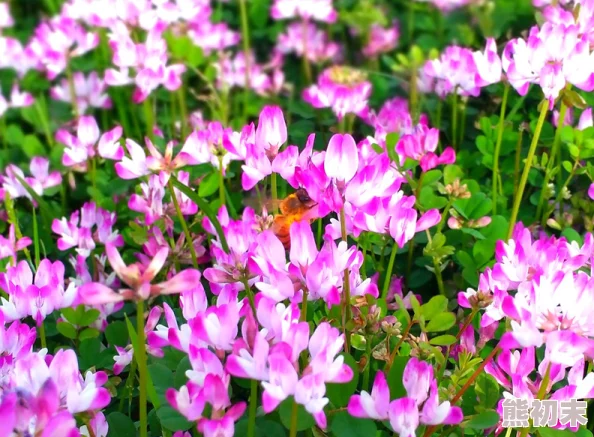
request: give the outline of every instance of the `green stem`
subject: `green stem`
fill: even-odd
[[[182,86],[177,90],[177,94],[179,103],[181,123],[181,139],[184,140],[188,134],[188,114],[186,102],[185,97],[185,89],[183,83]]]
[[[579,161],[576,160],[569,174],[561,188],[557,194],[554,204],[547,210],[545,210],[541,224],[543,227],[547,220],[550,215],[554,210],[556,205],[561,204],[563,194],[565,190],[575,175],[575,173],[579,165]]]
[[[545,374],[542,381],[537,394],[537,400],[543,400],[547,392],[549,381],[550,383],[550,378],[551,362],[549,362],[546,369]],[[526,427],[521,429],[520,437],[526,437],[530,431],[530,427]]]
[[[494,151],[493,160],[492,192],[493,215],[496,215],[497,211],[497,198],[498,192],[497,185],[499,177],[499,158],[504,128],[506,108],[510,85],[506,84],[504,88],[503,100],[502,101],[498,126],[497,138]]]
[[[527,182],[528,176],[530,171],[540,135],[548,110],[548,102],[544,100],[541,104],[540,113],[532,141],[530,147],[518,189],[515,197],[510,219],[508,233],[508,239],[511,238],[517,217],[524,190]]]
[[[34,105],[36,110],[47,142],[48,150],[53,147],[54,141],[48,119],[46,112],[48,112],[43,110],[41,106],[41,102],[44,102],[43,106],[46,110],[44,95],[43,94],[36,98]]]
[[[143,103],[143,106],[145,114],[145,118],[146,136],[152,141],[154,141],[154,133],[153,129],[154,125],[154,115],[152,106],[150,96],[147,96]]]
[[[551,175],[557,155],[560,143],[561,135],[561,131],[564,125],[564,121],[567,110],[567,106],[562,99],[559,115],[559,118],[548,162],[545,171],[544,179],[539,198],[536,215],[537,219],[541,218],[541,214],[546,211],[545,204],[546,203],[545,194],[548,190],[548,185],[551,179]],[[542,215],[542,222],[546,221],[544,215]]]
[[[221,206],[227,205],[226,204],[225,188],[224,175],[223,158],[219,156],[219,167],[220,165],[219,174],[219,195]]]
[[[133,352],[137,360],[139,375],[139,399],[140,437],[148,437],[147,428],[147,380],[148,368],[147,370],[146,344],[144,328],[144,301],[140,299],[137,303],[137,340],[138,350]]]
[[[175,195],[174,189],[171,178],[170,178],[168,182],[168,186],[173,203],[179,220],[180,220],[183,231],[186,239],[186,243],[188,244],[194,268],[198,269],[198,264],[197,257],[192,238],[191,234],[186,221],[181,210],[176,196]]]
[[[462,99],[462,107],[460,120],[459,139],[458,138],[457,144],[461,146],[463,142],[465,132],[466,120],[466,103],[464,99]]]
[[[70,94],[73,113],[75,119],[78,119],[80,113],[76,99],[76,92],[73,75],[70,64],[68,59],[66,67],[66,73],[69,90]]]
[[[255,433],[256,425],[256,414],[258,402],[257,398],[258,388],[258,381],[252,378],[251,383],[249,409],[248,423],[247,434],[248,437],[254,437]]]
[[[392,248],[388,265],[385,276],[384,281],[382,292],[382,298],[384,301],[387,297],[388,290],[390,285],[391,278],[396,256],[398,249],[398,245],[394,241]],[[412,248],[412,239],[409,243]]]
[[[350,273],[348,268],[344,270],[344,287],[343,314],[342,312],[343,318],[342,320],[343,324],[343,329],[345,336],[345,352],[348,354],[350,350],[350,335],[347,330],[346,324],[351,318],[351,306],[350,283]],[[340,212],[340,217],[342,240],[347,243],[346,222],[344,207],[343,207]]]
[[[373,335],[366,339],[366,349],[365,353],[366,361],[366,366],[364,371],[362,384],[361,389],[362,390],[368,391],[369,381],[370,377],[371,363],[371,357],[372,343]]]
[[[304,18],[302,23],[303,25],[302,29],[303,39],[303,67],[307,85],[311,84],[312,80],[312,76],[311,65],[307,56],[308,50],[308,32],[309,24],[308,20]]]
[[[457,88],[455,88],[451,98],[452,102],[451,104],[452,118],[452,147],[457,151],[457,116],[458,112],[457,107]]]
[[[128,115],[128,111],[126,110],[126,106],[124,98],[124,94],[118,90],[112,89],[111,95],[117,110],[118,114],[118,119],[122,126],[124,132],[124,136],[128,137],[132,136],[132,132],[130,127],[130,123]]]
[[[420,111],[418,111],[418,101],[417,78],[418,72],[417,74],[418,67],[413,59],[412,71],[411,69],[410,88],[409,104],[410,106],[410,113],[412,117],[413,125],[415,125],[418,121],[418,116]]]
[[[451,198],[450,198],[444,209],[442,217],[436,229],[436,234],[441,232],[442,229],[446,222],[448,214],[453,202]]]
[[[298,409],[298,405],[294,398],[293,401],[291,414],[290,431],[289,437],[296,437],[297,435],[297,429]]]
[[[247,13],[246,0],[239,0],[241,20],[241,30],[245,63],[245,77],[244,100],[243,115],[245,120],[247,120],[247,111],[249,104],[249,93],[251,84],[250,79],[250,71],[251,65],[250,55],[251,51],[250,44],[249,27]]]
[[[36,270],[39,266],[40,262],[40,252],[39,237],[37,217],[36,210],[35,206],[32,203],[32,212],[33,230],[34,250],[35,264]]]
[[[435,128],[440,129],[442,114],[443,105],[443,101],[440,99],[438,99],[437,104],[435,121],[433,123]]]
[[[415,6],[413,1],[409,1],[408,4],[408,17],[407,21],[408,21],[407,31],[408,41],[409,45],[412,45],[413,38],[414,32],[414,6]]]
[[[441,267],[439,262],[437,258],[433,257],[433,262],[435,271],[436,281],[437,279],[438,288],[440,295],[445,296],[445,290],[441,271]]]
[[[5,150],[7,148],[6,129],[7,131],[6,121],[6,117],[0,116],[0,137],[2,137],[2,145]]]
[[[41,348],[47,348],[47,344],[46,337],[44,322],[42,320],[42,322],[39,326],[39,333],[41,345]]]
[[[278,199],[277,184],[277,175],[274,171],[271,174],[271,192],[273,205],[273,212],[276,213],[278,212],[277,199]]]

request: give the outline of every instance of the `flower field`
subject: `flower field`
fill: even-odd
[[[427,437],[482,436],[592,437],[594,426],[594,133],[594,0],[1,0],[0,5],[0,437]]]

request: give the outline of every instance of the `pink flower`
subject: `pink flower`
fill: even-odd
[[[0,235],[0,259],[3,259],[9,257],[13,260],[9,262],[13,265],[16,264],[17,258],[17,252],[21,251],[32,243],[32,240],[28,237],[23,237],[17,240],[16,238],[15,227],[11,224],[9,227],[9,231],[8,238]]]
[[[578,29],[575,25],[555,24],[546,21],[540,29],[536,26],[531,29],[527,40],[520,38],[508,42],[503,53],[503,68],[512,86],[522,95],[526,93],[530,83],[536,83],[541,86],[545,98],[549,100],[549,109],[553,108],[554,103],[560,92],[568,82],[585,91],[594,90],[594,74],[591,67],[592,59],[588,42],[585,38],[578,35]]]
[[[280,148],[287,140],[287,128],[283,113],[281,108],[276,106],[265,106],[260,113],[258,124],[255,133],[255,143],[256,147],[264,151],[271,161],[277,155]]]
[[[126,149],[128,150],[130,157],[124,156],[121,161],[115,164],[116,171],[119,177],[123,179],[134,179],[155,172],[162,172],[168,176],[173,171],[186,165],[192,161],[192,156],[183,150],[179,152],[177,156],[173,159],[173,142],[169,142],[166,146],[164,155],[160,153],[149,138],[145,138],[145,143],[150,155],[151,156],[147,156],[142,146],[130,139],[126,139]]]
[[[378,371],[374,381],[371,394],[363,390],[360,395],[354,395],[349,399],[348,410],[349,414],[355,417],[368,418],[384,421],[389,419],[390,397],[389,388],[383,371]]]
[[[352,113],[358,115],[363,114],[367,107],[368,102],[371,92],[371,84],[366,79],[365,75],[361,72],[352,68],[343,66],[336,66],[325,69],[318,78],[318,83],[305,89],[303,93],[303,99],[316,108],[330,107],[340,121],[347,114]]]
[[[246,81],[246,75],[245,71],[248,66],[243,52],[239,52],[232,58],[226,55],[221,55],[218,61],[214,65],[217,71],[217,88],[228,90],[235,87],[244,88],[247,86]],[[275,90],[272,78],[265,72],[263,66],[257,63],[254,55],[249,53],[249,88],[253,90],[256,94],[264,96]]]
[[[271,15],[273,19],[277,20],[300,17],[306,20],[315,20],[330,23],[336,22],[337,16],[337,12],[333,9],[332,0],[275,0],[271,9]]]
[[[111,108],[112,104],[110,97],[105,93],[107,88],[105,82],[98,76],[97,72],[93,71],[86,77],[82,72],[75,72],[73,75],[74,88],[78,110],[83,114],[90,108],[101,108],[106,109]],[[72,98],[69,85],[67,79],[63,79],[61,82],[50,89],[50,96],[54,99],[70,103],[72,102]]]
[[[7,101],[0,92],[0,117],[10,108],[19,108],[31,106],[34,102],[34,98],[30,93],[26,92],[21,92],[17,83],[15,83],[11,90],[10,99],[11,100]]]
[[[434,168],[439,165],[453,164],[456,158],[455,151],[450,147],[445,148],[442,154],[439,156],[435,154],[439,141],[439,130],[434,128],[430,128],[419,123],[410,134],[406,134],[400,137],[395,149],[400,158],[400,165],[403,165],[407,158],[413,159],[419,161],[422,171],[426,172]]]
[[[477,84],[482,87],[492,84],[500,82],[502,73],[502,63],[497,51],[496,41],[492,38],[487,38],[485,52],[475,51],[473,55],[477,71]]]
[[[589,187],[588,192],[588,196],[592,199],[594,200],[594,183],[592,183]]]
[[[371,25],[369,39],[366,46],[363,49],[363,54],[368,57],[375,57],[383,53],[387,53],[396,48],[400,34],[399,28],[397,22],[394,22],[391,27],[385,28],[375,23]]]
[[[283,54],[295,53],[299,57],[306,56],[309,61],[318,62],[335,59],[339,55],[340,47],[337,43],[329,40],[327,33],[322,30],[317,28],[315,24],[310,22],[302,23],[296,22],[288,25],[285,33],[279,34],[276,49]]]
[[[427,61],[423,69],[424,73],[435,82],[435,92],[442,98],[449,94],[455,93],[468,96],[469,95],[476,97],[480,92],[480,86],[476,79],[481,77],[478,72],[473,53],[470,49],[457,46],[447,46],[438,59]]]
[[[14,26],[14,22],[13,18],[10,13],[9,4],[7,3],[1,3],[0,6],[0,28],[5,28]]]
[[[8,267],[5,273],[0,273],[0,287],[8,293],[8,299],[1,297],[0,310],[8,322],[29,316],[33,317],[38,325],[42,323],[46,316],[55,310],[68,307],[74,303],[77,296],[75,284],[69,284],[66,288],[64,282],[64,266],[59,260],[53,263],[47,259],[43,259],[40,263],[34,277],[27,261],[21,261],[14,267]]]
[[[81,116],[78,121],[77,130],[77,135],[74,136],[64,129],[58,130],[56,134],[56,140],[65,145],[64,154],[62,158],[63,164],[68,167],[74,167],[76,170],[86,172],[88,167],[88,161],[98,155],[103,158],[114,160],[121,160],[124,156],[124,152],[119,142],[122,134],[122,128],[117,126],[111,130],[104,133],[102,135],[93,116]]]
[[[48,21],[42,22],[35,30],[34,35],[26,49],[28,56],[37,60],[38,66],[46,70],[49,79],[52,80],[65,70],[69,59],[74,57],[80,56],[95,48],[99,42],[99,35],[94,33],[86,32],[84,28],[74,20],[63,16],[58,16]]]
[[[111,243],[107,243],[105,249],[107,256],[114,271],[123,282],[130,287],[116,292],[103,284],[96,282],[85,284],[79,289],[80,296],[85,304],[92,305],[102,304],[130,299],[144,299],[161,294],[173,294],[178,293],[188,288],[192,288],[193,284],[200,280],[200,272],[194,269],[186,269],[177,274],[167,281],[157,284],[150,283],[165,264],[169,252],[168,248],[162,248],[148,264],[137,263],[129,265],[125,264],[116,247]]]
[[[239,33],[230,29],[226,23],[213,23],[209,21],[192,22],[188,30],[188,35],[195,45],[203,49],[204,53],[208,55],[215,51],[219,52],[234,46],[238,44],[241,38]]]
[[[429,0],[430,4],[431,3],[443,13],[448,13],[454,10],[465,6],[477,0]]]

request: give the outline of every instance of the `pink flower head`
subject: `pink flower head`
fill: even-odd
[[[34,277],[27,261],[20,261],[15,267],[8,267],[5,273],[0,273],[0,288],[8,292],[8,299],[2,297],[0,308],[6,321],[12,321],[29,316],[33,317],[38,325],[42,323],[46,316],[55,310],[71,306],[77,297],[76,288],[72,283],[66,287],[64,283],[64,265],[59,261],[52,263],[49,259],[44,259],[40,263]]]
[[[214,64],[217,71],[217,88],[222,89],[231,89],[235,87],[243,88],[247,87],[251,89],[258,95],[265,95],[274,90],[273,85],[273,81],[265,71],[262,65],[258,64],[253,54],[249,53],[249,65],[243,52],[239,52],[232,58],[226,55],[221,55],[217,63]],[[246,69],[249,67],[249,84],[246,83]]]
[[[363,49],[363,54],[368,57],[375,57],[383,53],[389,52],[396,48],[400,35],[400,31],[397,22],[393,22],[391,27],[385,28],[375,23],[371,25],[369,39],[366,46]]]
[[[19,108],[31,106],[34,102],[34,98],[30,93],[26,92],[21,92],[17,83],[12,86],[10,97],[8,102],[0,92],[0,117],[10,108]]]
[[[366,80],[366,76],[360,71],[344,66],[336,66],[325,69],[318,78],[318,83],[305,89],[303,93],[303,99],[314,107],[319,108],[330,107],[340,121],[347,114],[351,113],[358,115],[363,114],[367,109],[368,102],[371,92],[371,83]]]
[[[502,61],[498,54],[495,39],[491,38],[487,38],[486,45],[484,52],[476,51],[473,53],[474,61],[476,66],[477,74],[476,82],[481,87],[500,82],[502,73]]]
[[[57,171],[49,173],[49,159],[41,157],[32,157],[29,167],[32,177],[26,177],[20,168],[12,164],[7,165],[5,175],[0,175],[0,180],[2,184],[0,190],[0,196],[3,198],[6,192],[11,198],[25,197],[32,200],[31,196],[21,181],[23,181],[36,193],[41,196],[45,190],[60,185],[62,181],[62,175]]]
[[[111,108],[112,104],[110,97],[106,93],[107,88],[105,82],[98,76],[97,72],[93,71],[86,77],[82,72],[75,72],[73,75],[74,88],[78,110],[84,114],[90,108],[101,108],[106,109]],[[50,89],[50,96],[54,99],[70,103],[72,102],[72,98],[69,85],[67,79],[63,79],[61,82]]]
[[[32,240],[28,237],[23,237],[17,240],[16,237],[15,227],[11,224],[9,227],[8,238],[0,235],[0,260],[8,257],[12,258],[11,264],[15,264],[17,260],[17,252],[21,251],[32,243]]]
[[[241,38],[239,33],[230,29],[226,23],[213,23],[208,21],[195,21],[191,23],[188,31],[188,35],[194,44],[199,47],[208,55],[215,51],[219,52],[234,46],[238,44]]]
[[[545,22],[540,29],[536,26],[531,29],[527,40],[520,38],[512,40],[505,46],[502,62],[503,68],[512,86],[523,96],[527,91],[529,84],[534,83],[539,84],[543,91],[544,96],[549,102],[549,108],[553,109],[554,103],[562,89],[569,83],[585,91],[590,91],[594,89],[594,73],[591,68],[592,60],[588,41],[583,36],[579,37],[577,26]]]
[[[40,67],[47,71],[48,78],[52,80],[65,70],[68,62],[70,58],[80,56],[95,48],[99,42],[99,35],[94,33],[88,32],[76,21],[70,18],[63,16],[58,16],[48,21],[42,22],[35,30],[34,35],[26,49],[29,56],[36,59]]]
[[[396,152],[400,158],[400,165],[403,165],[407,158],[413,159],[419,161],[421,168],[423,172],[429,171],[439,165],[453,164],[456,158],[455,151],[450,147],[445,148],[440,156],[434,153],[437,148],[439,140],[439,130],[434,128],[429,128],[425,125],[419,124],[411,133],[403,135],[399,140],[396,146]]]
[[[455,93],[468,96],[469,95],[476,97],[480,92],[480,86],[476,79],[481,77],[478,72],[473,53],[470,49],[457,46],[447,46],[438,59],[427,61],[423,69],[426,76],[435,82],[435,92],[442,98],[449,94]]]
[[[271,161],[278,153],[279,149],[287,140],[287,128],[283,113],[281,108],[276,106],[265,106],[260,114],[258,124],[255,133],[255,146],[264,151]]]
[[[272,19],[279,20],[298,17],[307,20],[313,20],[331,23],[335,22],[337,18],[337,13],[333,6],[333,0],[274,0],[271,10]]]
[[[339,54],[340,47],[337,43],[330,41],[326,32],[317,28],[315,24],[310,22],[304,23],[295,22],[288,25],[285,33],[279,34],[276,49],[284,54],[294,53],[300,57],[306,56],[308,60],[315,62],[319,62],[336,59]]]
[[[114,160],[121,160],[124,156],[124,152],[119,141],[122,134],[122,128],[117,126],[111,130],[101,134],[97,124],[93,116],[81,116],[78,121],[76,137],[64,129],[58,130],[56,134],[56,140],[65,145],[64,154],[62,158],[63,164],[68,167],[73,167],[77,170],[85,172],[88,166],[88,161],[98,155],[103,158]]]
[[[103,304],[113,302],[117,302],[129,299],[144,299],[161,294],[175,294],[191,287],[200,280],[200,272],[194,269],[186,269],[164,282],[156,284],[151,284],[152,281],[165,264],[169,251],[166,247],[161,249],[149,263],[137,263],[126,265],[116,247],[111,243],[106,243],[105,250],[109,261],[117,276],[131,288],[122,289],[116,292],[102,283],[96,282],[85,284],[78,290],[84,303],[91,305]]]

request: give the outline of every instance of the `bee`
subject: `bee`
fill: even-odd
[[[280,213],[275,215],[272,226],[272,230],[282,243],[286,250],[290,250],[290,227],[292,223],[304,220],[311,222],[314,217],[314,209],[317,203],[311,199],[309,195],[305,189],[300,188],[280,201],[279,207]]]
[[[258,224],[256,228],[260,232],[266,229],[270,229],[279,239],[287,251],[290,249],[290,227],[292,223],[304,220],[311,222],[316,215],[317,207],[317,203],[311,199],[309,195],[305,189],[300,188],[283,199],[278,199],[274,201],[270,199],[258,202],[253,199],[244,199],[244,205],[252,207],[257,210],[260,209],[266,211],[271,209],[275,206],[280,210],[279,214],[269,215],[265,212],[264,216],[258,218]]]

